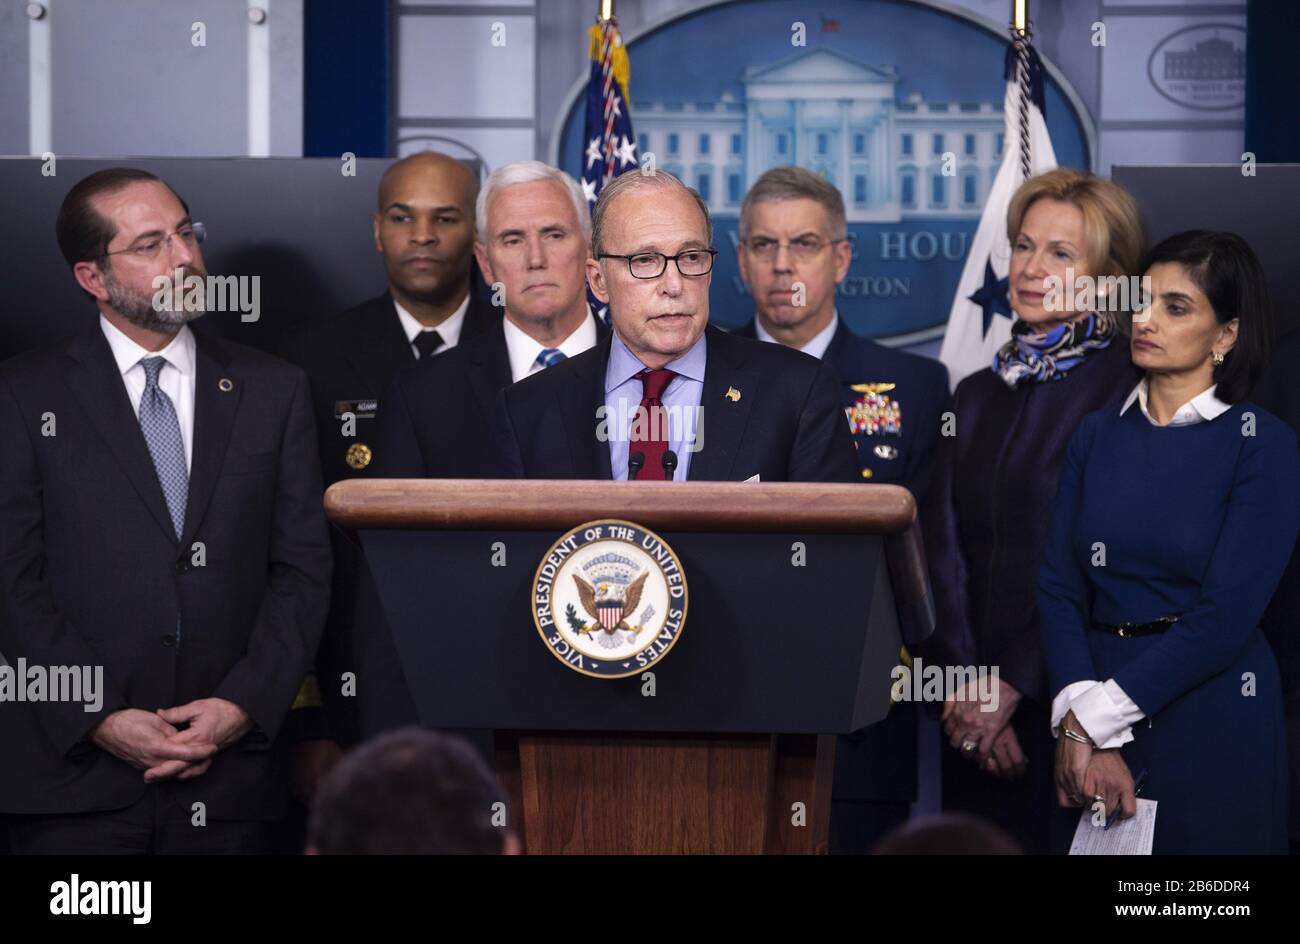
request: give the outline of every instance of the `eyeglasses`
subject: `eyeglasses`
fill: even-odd
[[[812,261],[825,247],[848,241],[844,239],[836,239],[827,241],[815,236],[804,236],[786,243],[767,237],[758,237],[745,241],[748,251],[757,258],[765,260],[773,258],[777,255],[781,247],[785,246],[792,257],[801,262]]]
[[[603,253],[597,258],[612,258],[625,260],[633,277],[639,279],[653,279],[662,275],[666,270],[668,261],[672,260],[682,276],[695,277],[707,274],[711,271],[717,250],[709,249],[689,249],[672,256],[654,252],[640,253],[629,256]]]
[[[152,238],[141,244],[118,250],[103,253],[103,257],[120,254],[129,254],[135,258],[146,260],[156,259],[164,246],[174,237],[187,247],[193,247],[203,242],[206,236],[206,226],[200,222],[191,222],[169,235]]]

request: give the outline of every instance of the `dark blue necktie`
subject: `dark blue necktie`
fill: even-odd
[[[559,363],[568,357],[563,352],[556,348],[546,348],[541,351],[534,362],[540,364],[543,368],[547,368]]]

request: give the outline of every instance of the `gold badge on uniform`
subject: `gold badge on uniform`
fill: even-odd
[[[892,399],[884,392],[895,389],[894,383],[863,383],[851,385],[851,391],[862,394],[854,404],[845,408],[852,434],[880,435],[884,434],[901,435],[901,407],[898,401]]]
[[[348,466],[356,470],[361,470],[367,467],[372,459],[372,449],[363,443],[356,443],[349,446],[345,455],[345,460]]]
[[[741,398],[741,394],[739,390],[734,387],[729,387],[725,394],[726,398],[733,402],[738,402]]]

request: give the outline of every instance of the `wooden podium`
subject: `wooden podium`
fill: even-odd
[[[373,480],[335,483],[326,494],[326,512],[337,525],[357,531],[422,723],[438,729],[494,730],[496,771],[510,802],[508,817],[528,853],[825,853],[836,734],[856,730],[885,717],[901,644],[922,641],[933,629],[933,610],[911,492],[895,486],[762,483],[427,480]],[[540,638],[531,607],[538,565],[555,539],[582,523],[617,518],[657,532],[676,552],[689,585],[689,609],[677,643],[651,667],[654,677],[592,678],[569,669]]]

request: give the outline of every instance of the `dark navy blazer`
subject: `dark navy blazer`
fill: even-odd
[[[870,384],[891,386],[877,395],[899,405],[901,433],[854,432],[853,436],[864,481],[874,484],[896,484],[908,487],[921,503],[928,487],[930,466],[940,424],[949,397],[947,369],[936,360],[894,349],[854,334],[840,322],[822,359],[839,379],[841,400],[847,412],[867,397],[867,392],[852,389]],[[753,321],[735,331],[739,336],[757,338]]]

